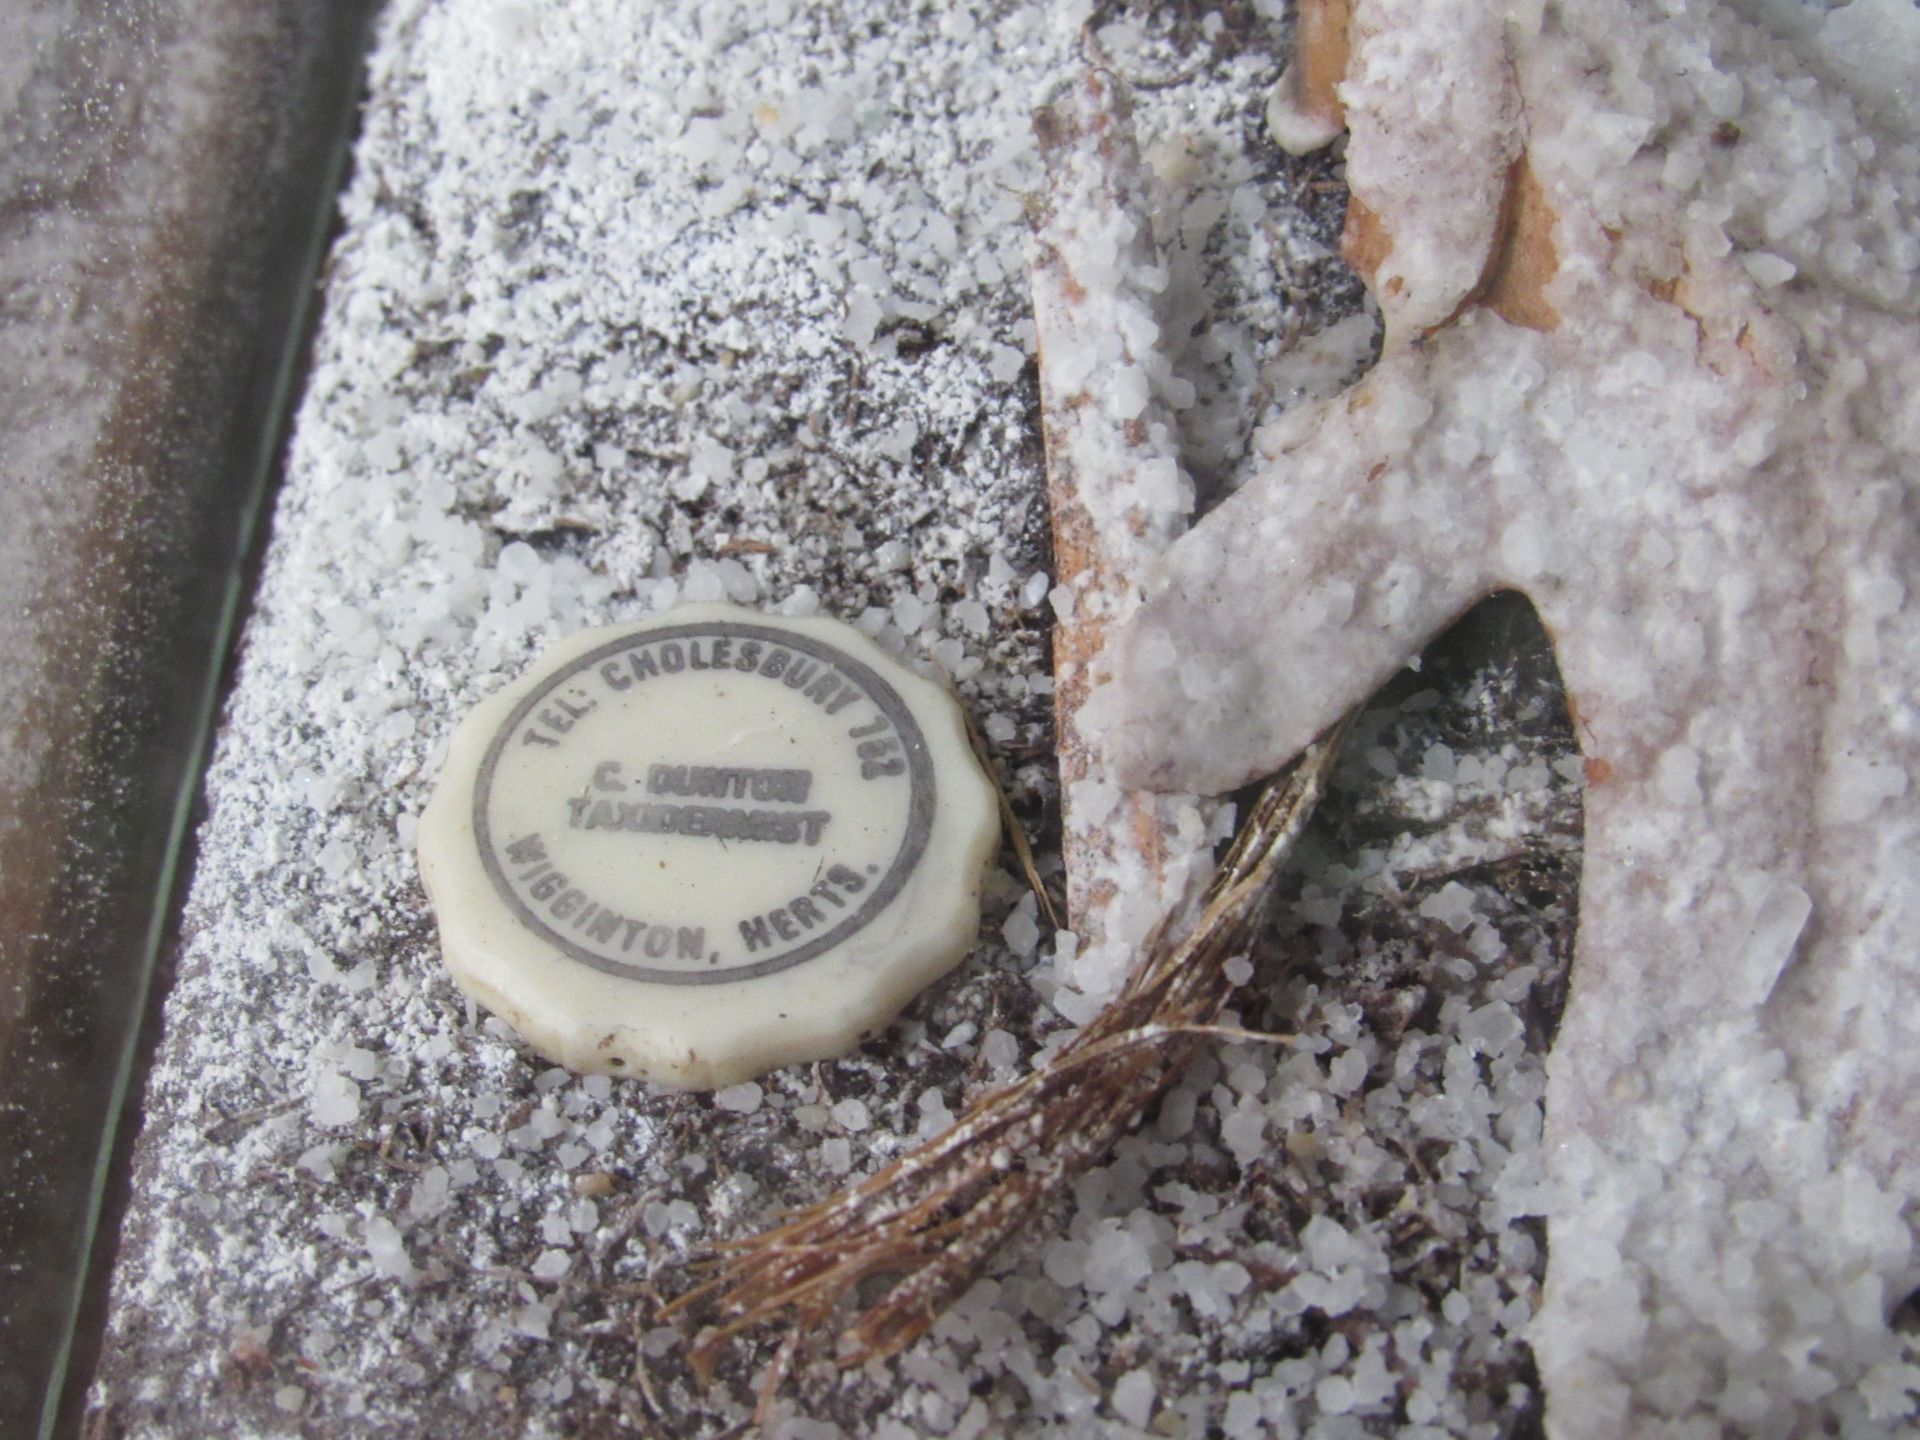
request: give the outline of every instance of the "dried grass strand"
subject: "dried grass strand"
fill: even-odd
[[[838,1358],[848,1366],[888,1357],[913,1344],[976,1279],[1002,1244],[1102,1155],[1166,1088],[1197,1049],[1211,1039],[1275,1041],[1285,1039],[1215,1024],[1236,988],[1224,971],[1249,947],[1275,873],[1300,836],[1322,793],[1347,722],[1340,724],[1261,794],[1220,863],[1192,931],[1178,941],[1157,933],[1123,990],[1056,1055],[1024,1077],[979,1096],[953,1126],[866,1179],[745,1240],[728,1243],[710,1265],[715,1275],[666,1307],[674,1315],[711,1300],[719,1316],[692,1351],[696,1370],[708,1377],[723,1346],[750,1329],[781,1320],[788,1328],[768,1385],[778,1386],[800,1337],[817,1333],[860,1284],[880,1274],[900,1277],[839,1333]]]
[[[1005,831],[1012,845],[1024,875],[1052,929],[1063,929],[1060,916],[1039,871],[1029,839],[1000,780],[989,749],[968,711],[960,707],[968,737],[977,759],[993,787]]]

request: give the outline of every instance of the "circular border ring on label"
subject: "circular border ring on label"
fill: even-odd
[[[902,890],[926,850],[931,831],[936,795],[932,761],[924,736],[910,709],[889,683],[867,665],[827,642],[789,630],[730,621],[709,621],[644,629],[599,647],[561,667],[515,706],[489,743],[477,773],[473,801],[473,835],[484,869],[496,892],[521,924],[569,957],[603,973],[655,983],[678,985],[715,985],[751,979],[788,969],[835,947],[868,925]],[[710,636],[749,639],[802,652],[841,671],[859,686],[892,723],[907,755],[910,784],[906,830],[894,859],[862,906],[832,929],[783,954],[721,971],[664,970],[607,960],[553,929],[514,892],[497,855],[486,810],[497,764],[513,732],[558,687],[579,673],[619,654],[661,641]]]

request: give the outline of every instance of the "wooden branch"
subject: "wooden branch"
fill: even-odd
[[[1158,289],[1166,281],[1154,247],[1150,200],[1123,85],[1108,72],[1093,71],[1034,120],[1049,183],[1032,276],[1057,584],[1072,597],[1058,612],[1054,641],[1057,726],[1069,921],[1086,947],[1129,952],[1203,882],[1210,859],[1204,834],[1195,836],[1191,799],[1106,791],[1097,735],[1086,719],[1108,633],[1135,606],[1137,576],[1187,526],[1193,495],[1179,467],[1177,423],[1159,395]]]

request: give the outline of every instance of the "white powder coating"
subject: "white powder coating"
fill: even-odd
[[[1031,746],[1044,728],[1044,656],[1018,599],[1041,560],[1033,538],[1042,507],[1022,391],[988,377],[1007,350],[1025,355],[1024,138],[1036,75],[1001,92],[997,40],[922,29],[897,44],[878,6],[854,29],[775,24],[759,6],[639,14],[626,5],[398,4],[388,12],[327,310],[241,672],[224,720],[164,1043],[155,1063],[97,1404],[136,1433],[534,1434],[570,1430],[566,1407],[624,1425],[635,1295],[694,1246],[821,1188],[811,1150],[770,1129],[820,1093],[797,1072],[760,1106],[696,1110],[710,1134],[689,1143],[693,1111],[642,1086],[553,1075],[439,977],[409,848],[455,718],[558,636],[691,598],[754,600],[789,614],[919,608],[916,648],[884,617],[871,633],[924,668],[936,642],[974,709],[1001,715],[1008,744]],[[607,1196],[609,1224],[559,1243],[544,1222],[576,1194]],[[694,126],[719,125],[737,160],[716,175],[682,153]],[[1072,36],[1033,14],[1005,39],[1051,55]],[[900,123],[934,94],[973,119],[965,128]],[[273,1407],[273,1376],[298,1377],[307,1400],[297,1423]],[[679,1404],[725,1422],[748,1391],[697,1401],[687,1379]],[[1045,777],[1016,754],[1009,788],[1031,810]],[[1027,1027],[1034,1005],[1026,978],[1008,971],[1009,1021]],[[881,311],[863,346],[845,335],[851,295]],[[915,1059],[892,1068],[957,1084],[970,1052],[928,1075]],[[727,1126],[764,1129],[744,1150]],[[862,1060],[834,1077],[871,1084]],[[264,1360],[237,1337],[268,1333]],[[896,1103],[880,1146],[900,1143]]]
[[[1052,147],[1046,218],[1039,229],[1034,301],[1049,405],[1077,412],[1066,433],[1068,459],[1112,570],[1115,593],[1079,599],[1117,617],[1133,598],[1122,587],[1185,529],[1194,502],[1193,487],[1179,463],[1175,411],[1192,402],[1192,386],[1175,374],[1163,335],[1162,297],[1171,276],[1156,247],[1146,179],[1136,149],[1128,106],[1109,97],[1116,78],[1097,72],[1068,87],[1050,108],[1044,131],[1068,136]]]
[[[732,1355],[703,1387],[654,1298],[689,1283],[682,1262],[876,1167],[1058,1042],[1071,1000],[1016,876],[993,877],[981,954],[851,1061],[769,1076],[730,1108],[546,1067],[441,980],[407,847],[455,716],[561,633],[694,598],[848,616],[890,648],[947,658],[1031,825],[1050,802],[1044,723],[1046,593],[1022,204],[1041,187],[1027,112],[1083,68],[1081,9],[911,10],[858,0],[834,8],[405,0],[388,15],[314,372],[245,660],[226,718],[165,1042],[154,1071],[96,1409],[141,1436],[723,1434],[746,1421],[766,1352]],[[1505,1436],[1538,1412],[1523,1335],[1539,1301],[1542,1055],[1566,914],[1552,900],[1529,912],[1487,877],[1569,854],[1573,755],[1459,733],[1506,703],[1481,676],[1453,676],[1363,718],[1327,809],[1388,832],[1318,836],[1276,928],[1248,963],[1241,1018],[1301,1037],[1210,1054],[896,1366],[870,1373],[804,1363],[770,1433],[885,1437],[1174,1433]],[[1286,38],[1237,6],[1228,32],[1104,26],[1104,52],[1130,74],[1192,77],[1140,97],[1137,115],[1169,277],[1163,333],[1196,397],[1180,414],[1185,472],[1218,488],[1265,403],[1317,392],[1363,354],[1375,327],[1316,304],[1306,349],[1289,353],[1284,288],[1323,289],[1341,267],[1296,221],[1328,172],[1273,156],[1263,118]],[[1800,879],[1753,895],[1751,983],[1780,955]],[[1368,613],[1369,585],[1349,578],[1314,601],[1327,625]],[[1425,605],[1423,572],[1401,559],[1378,582],[1402,614]],[[1891,792],[1894,772],[1868,755],[1846,775],[1851,806]],[[1861,617],[1897,612],[1905,592],[1894,575],[1860,577]],[[1884,1367],[1859,1392],[1898,1414],[1901,1372]],[[1846,633],[1861,648],[1883,633],[1862,617]]]
[[[1807,1432],[1834,1423],[1863,1436],[1903,1428],[1919,1380],[1888,1320],[1920,1276],[1909,1207],[1920,1197],[1920,1029],[1912,1019],[1920,896],[1913,883],[1920,634],[1905,589],[1915,561],[1920,361],[1920,151],[1876,110],[1806,70],[1791,43],[1726,6],[1522,5],[1476,49],[1480,6],[1361,4],[1348,180],[1396,238],[1415,225],[1475,270],[1473,218],[1500,205],[1487,157],[1408,114],[1391,67],[1418,55],[1398,83],[1508,115],[1517,107],[1527,160],[1554,214],[1558,271],[1544,293],[1562,323],[1543,334],[1477,310],[1420,346],[1401,346],[1351,391],[1285,417],[1259,439],[1271,468],[1170,552],[1129,635],[1117,702],[1129,778],[1216,790],[1273,768],[1479,596],[1506,585],[1528,592],[1554,636],[1590,767],[1578,969],[1550,1070],[1548,1176],[1535,1205],[1552,1219],[1547,1300],[1532,1330],[1556,1435]]]
[[[281,173],[265,186],[238,178],[301,153],[290,132],[313,96],[282,81],[321,25],[232,0],[116,7],[49,0],[10,12],[0,80],[0,450],[0,832],[0,1050],[9,1102],[42,1121],[35,1086],[65,1086],[61,1066],[85,1067],[108,1025],[74,975],[99,960],[102,937],[141,884],[145,860],[120,857],[165,843],[161,819],[140,828],[158,786],[146,748],[193,724],[205,640],[188,607],[218,605],[220,577],[211,574],[240,492],[233,466],[250,397],[232,378],[259,361],[269,265],[281,207],[301,182]],[[80,1182],[81,1167],[42,1166],[27,1154],[106,1106],[83,1084],[40,1137],[7,1145],[32,1183],[11,1186],[13,1207]],[[53,1260],[19,1294],[62,1284]],[[8,1223],[24,1234],[38,1227],[24,1207]],[[70,1047],[72,1037],[97,1028],[100,1039]],[[23,1299],[18,1318],[41,1313]]]
[[[10,657],[0,697],[0,840],[10,840],[22,817],[37,809],[35,790],[61,751],[58,724],[72,724],[63,707],[93,703],[99,661],[71,654],[57,641],[63,624],[115,625],[126,600],[84,563],[102,543],[125,544],[124,532],[142,516],[108,427],[140,373],[119,350],[125,327],[164,304],[164,283],[192,284],[165,249],[164,226],[191,206],[185,180],[163,157],[200,155],[209,145],[202,116],[218,112],[210,70],[234,15],[224,7],[187,11],[178,34],[154,35],[143,17],[117,27],[92,25],[70,8],[46,5],[10,17],[11,42],[0,67],[0,107],[11,133],[0,181],[14,205],[0,262],[0,290],[9,296],[8,324],[0,328],[0,437],[9,469],[0,496],[0,652]],[[139,89],[133,55],[146,45],[162,51],[179,76],[179,90],[157,94],[135,125],[127,96]],[[82,87],[90,124],[75,123],[81,100],[49,105],[44,97],[64,83]]]
[[[1461,196],[1498,194],[1519,151],[1520,100],[1509,80],[1504,6],[1492,4],[1449,8],[1447,25],[1407,25],[1393,6],[1358,6],[1351,30],[1354,58],[1340,92],[1352,135],[1347,148],[1348,176],[1355,195],[1378,214],[1392,215],[1396,242],[1372,285],[1386,323],[1388,346],[1401,344],[1452,317],[1477,282],[1502,213],[1500,206],[1462,204]],[[1434,76],[1445,73],[1447,84],[1434,84]]]

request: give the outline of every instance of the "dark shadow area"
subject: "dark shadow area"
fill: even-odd
[[[1535,760],[1554,768],[1579,761],[1580,751],[1552,644],[1529,599],[1517,592],[1501,592],[1482,602],[1428,647],[1417,670],[1403,670],[1368,703],[1368,715],[1393,717],[1372,739],[1392,754],[1397,775],[1420,775],[1434,746],[1442,746],[1457,759],[1500,763]],[[1411,944],[1445,944],[1443,931],[1417,913],[1420,902],[1451,880],[1486,888],[1516,949],[1551,957],[1525,1006],[1529,1045],[1544,1053],[1552,1044],[1566,1000],[1576,926],[1585,785],[1555,768],[1539,804],[1515,841],[1480,859],[1414,876],[1403,907],[1370,918],[1374,939],[1400,938]],[[1472,835],[1495,817],[1486,797],[1463,785],[1451,803],[1429,810],[1379,773],[1380,767],[1352,757],[1343,769],[1347,804],[1323,812],[1326,841],[1351,851],[1456,829]]]
[[[0,456],[11,514],[24,513],[50,540],[6,594],[26,623],[7,632],[8,757],[6,865],[0,908],[0,1434],[73,1433],[96,1351],[142,1071],[164,982],[160,969],[182,893],[188,830],[236,632],[257,568],[266,511],[312,317],[316,277],[355,120],[372,0],[177,9],[169,4],[72,5],[29,5],[31,47],[3,95],[12,153],[0,171],[0,259],[8,308],[39,297],[14,334],[40,346],[45,366],[16,369],[0,393]]]
[[[1545,1434],[1538,1368],[1518,1328],[1486,1331],[1484,1315],[1447,1320],[1447,1300],[1469,1286],[1535,1309],[1547,1262],[1546,1227],[1536,1216],[1489,1224],[1478,1172],[1448,1173],[1459,1162],[1457,1141],[1437,1137],[1412,1115],[1461,1084],[1444,1059],[1464,1044],[1475,1051],[1475,1078],[1489,1092],[1538,1086],[1566,1001],[1576,922],[1583,828],[1581,758],[1551,642],[1526,597],[1504,592],[1477,606],[1370,700],[1350,735],[1328,793],[1284,881],[1252,990],[1261,998],[1244,1017],[1257,1029],[1315,1035],[1333,1013],[1358,1009],[1358,1034],[1381,1057],[1351,1104],[1367,1111],[1365,1139],[1402,1160],[1389,1181],[1349,1179],[1338,1162],[1323,1158],[1311,1127],[1257,1166],[1252,1209],[1288,1245],[1317,1214],[1385,1238],[1394,1282],[1419,1298],[1419,1315],[1461,1353],[1452,1380],[1474,1420],[1513,1440],[1536,1440]],[[1273,1351],[1279,1359],[1318,1350],[1337,1329],[1359,1350],[1375,1322],[1355,1311],[1330,1324],[1310,1311]],[[1503,1145],[1529,1143],[1498,1130],[1516,1117],[1499,1110],[1495,1136]],[[1367,1097],[1381,1087],[1398,1094],[1378,1108]]]

